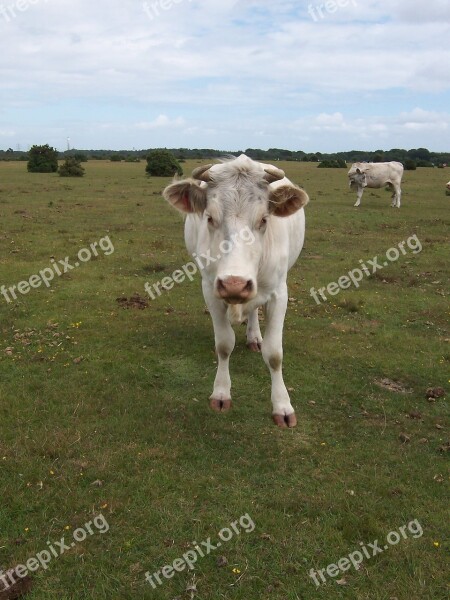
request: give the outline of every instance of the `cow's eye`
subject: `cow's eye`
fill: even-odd
[[[265,216],[261,219],[260,224],[260,228],[264,228],[267,224],[268,220],[268,218],[269,217]]]

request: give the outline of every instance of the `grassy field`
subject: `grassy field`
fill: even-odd
[[[345,170],[322,170],[311,164],[278,164],[309,193],[306,247],[289,277],[290,301],[284,334],[284,377],[300,422],[296,430],[278,430],[271,421],[270,376],[260,356],[245,350],[245,327],[240,328],[231,364],[234,406],[231,412],[219,416],[207,407],[216,368],[211,319],[206,315],[199,280],[176,286],[142,310],[123,307],[116,298],[145,295],[143,284],[156,282],[187,262],[180,217],[166,205],[160,193],[168,180],[145,178],[143,164],[88,162],[83,180],[28,174],[25,163],[0,163],[0,285],[13,286],[68,256],[74,265],[79,250],[108,236],[116,251],[96,258],[9,302],[0,294],[0,569],[22,564],[64,536],[70,543],[74,531],[102,513],[110,528],[103,534],[98,530],[32,574],[30,600],[107,599],[289,600],[308,599],[409,600],[446,598],[446,536],[448,532],[448,476],[445,452],[449,424],[443,396],[429,402],[425,391],[430,387],[448,387],[448,238],[447,172],[435,168],[405,173],[402,209],[392,209],[387,191],[365,191],[360,209],[352,207],[357,195],[348,190]],[[409,251],[384,269],[318,306],[309,293],[310,287],[320,288],[416,234],[422,245],[422,252]],[[178,572],[155,589],[144,578],[188,552],[192,541],[219,541],[218,532],[247,514],[256,527],[240,533],[197,562],[195,570]],[[397,544],[334,577],[317,587],[308,572],[323,569],[378,539],[382,549],[388,534],[416,520],[424,534],[414,536],[409,529]],[[184,165],[186,174],[199,163],[192,161]]]

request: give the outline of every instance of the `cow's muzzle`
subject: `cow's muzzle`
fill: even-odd
[[[252,280],[245,279],[241,277],[230,276],[224,279],[218,278],[216,282],[216,291],[218,296],[230,304],[241,304],[249,301],[255,294],[255,286]]]

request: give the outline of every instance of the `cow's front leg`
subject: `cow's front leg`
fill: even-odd
[[[357,196],[357,200],[355,204],[353,205],[356,207],[360,206],[361,200],[363,193],[363,188],[359,189],[358,188]]]
[[[262,342],[262,335],[260,329],[259,319],[258,314],[258,309],[256,309],[250,313],[248,317],[247,330],[246,336],[247,338],[247,347],[252,351],[257,352],[261,352]]]
[[[264,339],[262,345],[262,352],[264,360],[271,373],[272,385],[271,397],[273,409],[273,418],[275,423],[280,427],[295,427],[297,423],[295,412],[291,404],[290,398],[283,379],[282,370],[283,351],[282,344],[283,325],[287,307],[288,295],[286,283],[273,295],[266,305],[266,327]]]
[[[213,394],[210,397],[210,405],[212,409],[221,412],[229,410],[231,406],[231,380],[229,370],[229,358],[234,348],[235,342],[235,334],[227,316],[227,305],[221,300],[215,298],[211,286],[204,282],[203,287],[204,297],[213,321],[214,332],[215,336],[215,345],[218,361],[218,366],[214,384]]]

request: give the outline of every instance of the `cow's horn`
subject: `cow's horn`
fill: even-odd
[[[197,168],[192,172],[192,178],[200,180],[206,182],[210,182],[211,178],[209,170],[213,166],[212,164],[208,164]]]
[[[265,173],[264,178],[267,182],[272,183],[279,180],[284,179],[285,175],[284,171],[275,167],[271,166],[272,167],[266,168],[264,169]]]

